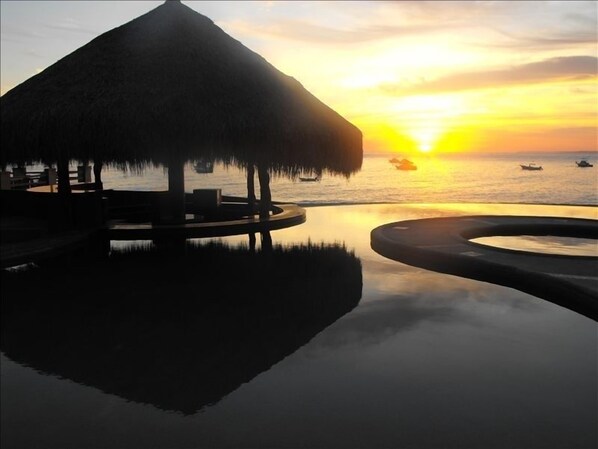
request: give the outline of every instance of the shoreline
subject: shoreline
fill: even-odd
[[[553,206],[580,207],[598,207],[598,203],[594,204],[557,203],[552,203],[524,202],[520,203],[506,202],[490,202],[486,201],[482,202],[465,201],[453,202],[403,202],[374,201],[370,202],[333,202],[329,203],[319,202],[310,203],[302,202],[293,203],[301,207],[313,207],[336,206],[347,206],[370,205],[381,205],[385,204],[392,205],[445,205],[471,204],[473,205],[480,204],[512,205]],[[276,203],[287,203],[279,201]]]

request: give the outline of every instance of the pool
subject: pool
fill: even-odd
[[[1,447],[88,448],[263,448],[596,448],[598,349],[596,322],[570,309],[508,287],[422,269],[385,258],[370,249],[370,231],[381,224],[410,219],[473,214],[502,214],[597,218],[597,207],[476,204],[380,204],[308,207],[306,223],[271,232],[272,245],[251,247],[247,235],[195,240],[184,255],[154,253],[149,242],[115,242],[109,260],[84,263],[77,259],[59,261],[70,269],[61,272],[57,264],[41,267],[39,274],[5,278],[2,286]]]

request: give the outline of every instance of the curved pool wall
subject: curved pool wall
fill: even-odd
[[[498,215],[468,215],[459,217],[430,218],[392,222],[377,227],[371,231],[371,245],[376,252],[391,259],[424,268],[490,282],[515,288],[571,308],[598,321],[598,253],[591,256],[580,256],[540,253],[521,250],[511,250],[475,243],[472,239],[485,236],[528,234],[579,237],[598,239],[598,220],[577,218]]]

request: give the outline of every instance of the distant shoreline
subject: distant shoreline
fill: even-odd
[[[413,157],[419,156],[424,157],[457,156],[497,156],[520,155],[535,154],[533,155],[546,154],[579,154],[592,155],[598,158],[598,149],[596,150],[535,150],[513,151],[494,151],[490,152],[476,151],[455,151],[451,152],[433,151],[428,153],[408,151],[410,152],[403,152],[399,150],[395,151],[391,150],[383,152],[377,151],[371,151],[364,150],[364,157],[371,156],[378,156],[382,157],[393,156],[397,156],[397,154],[407,154]]]
[[[508,205],[523,205],[546,206],[557,206],[580,207],[598,207],[598,203],[594,204],[582,204],[560,203],[548,203],[526,202],[515,203],[511,202],[476,202],[470,201],[448,202],[400,202],[378,201],[372,202],[333,202],[327,203],[321,202],[308,203],[296,202],[297,205],[304,208],[311,207],[340,206],[378,205],[382,205],[386,204],[391,205],[424,205],[422,204],[431,205],[436,204],[441,205],[452,204],[450,205],[465,204],[485,204]]]

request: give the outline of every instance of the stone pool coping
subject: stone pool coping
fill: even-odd
[[[548,254],[493,247],[472,242],[468,239],[485,236],[508,235],[548,235],[590,238],[598,238],[598,220],[576,218],[498,215],[468,215],[464,216],[407,220],[388,223],[375,228],[371,231],[371,246],[374,251],[388,258],[422,268],[512,287],[567,307],[598,321],[598,257]]]

